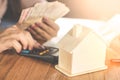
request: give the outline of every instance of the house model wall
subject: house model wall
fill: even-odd
[[[58,42],[59,52],[59,61],[57,66],[56,64],[56,69],[57,69],[68,76],[73,76],[87,73],[96,71],[105,69],[107,68],[105,64],[106,50],[106,44],[102,38],[89,28],[79,25],[75,25],[62,39]]]

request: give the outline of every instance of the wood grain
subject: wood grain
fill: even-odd
[[[108,69],[103,71],[99,71],[91,73],[86,74],[73,77],[68,77],[66,76],[62,73],[58,71],[54,68],[55,65],[36,59],[22,56],[20,56],[13,52],[9,51],[10,52],[2,53],[0,55],[0,80],[120,80],[120,63],[117,63],[113,62],[106,65],[108,65]],[[108,52],[109,55],[111,51],[112,53],[114,53],[110,50],[106,52]],[[106,59],[111,59],[107,57]]]

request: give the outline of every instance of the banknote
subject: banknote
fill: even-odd
[[[43,16],[44,17],[45,16],[55,21],[57,19],[64,16],[66,14],[70,11],[68,7],[64,4],[60,2],[56,1],[52,2],[47,2],[41,3],[37,3],[32,7],[25,9],[23,9],[21,15],[17,24],[21,29],[25,29],[36,22],[40,22]]]
[[[31,8],[26,8],[28,9],[23,9],[22,11],[18,22],[21,23],[23,22],[28,15],[29,12]]]

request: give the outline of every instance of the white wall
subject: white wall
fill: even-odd
[[[87,18],[92,19],[105,20],[109,19],[111,16],[117,13],[120,13],[120,0],[58,0],[64,2],[71,10],[71,12],[66,16],[70,17],[74,17]]]

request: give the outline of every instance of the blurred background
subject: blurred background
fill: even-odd
[[[69,14],[66,15],[66,17],[82,18],[88,19],[103,20],[107,20],[113,16],[113,15],[118,14],[120,13],[120,0],[57,0],[60,1],[66,4],[70,9],[71,10]],[[50,1],[56,1],[54,0],[47,0]]]
[[[120,14],[120,0],[48,0],[49,2],[54,1],[58,1],[62,2],[67,5],[70,9],[70,11],[66,16],[66,17],[77,18],[91,19],[98,20],[105,20],[105,21],[109,19],[116,14]],[[31,1],[27,0],[8,0],[8,8],[5,16],[8,17],[13,17],[10,19],[16,19],[16,21],[18,20],[22,9],[27,8],[32,6],[37,2],[43,2],[47,0],[35,0]],[[21,2],[21,6],[20,4]],[[14,7],[15,6],[17,7]]]

